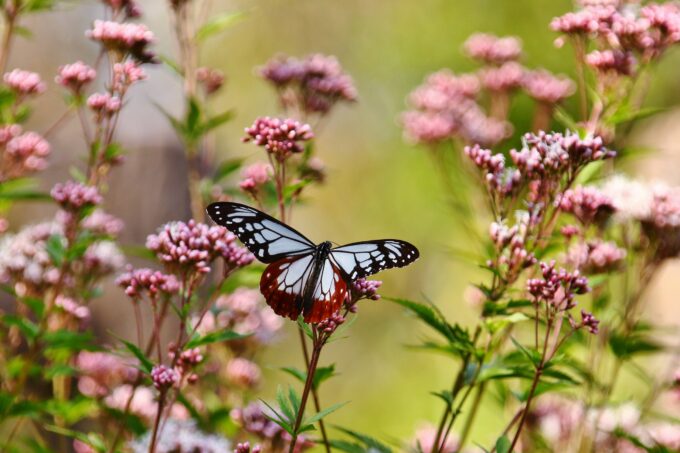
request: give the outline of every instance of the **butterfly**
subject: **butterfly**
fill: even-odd
[[[270,307],[279,315],[296,320],[302,314],[304,322],[317,323],[329,318],[340,309],[347,296],[348,289],[354,280],[374,274],[385,269],[406,266],[419,258],[419,250],[408,242],[392,239],[357,242],[334,248],[329,240],[316,245],[299,232],[263,212],[243,204],[232,202],[218,202],[208,206],[207,211],[212,220],[234,233],[259,261],[268,264],[261,277],[260,289]]]

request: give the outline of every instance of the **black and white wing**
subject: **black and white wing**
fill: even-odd
[[[330,255],[349,281],[368,276],[389,268],[406,266],[416,260],[419,256],[419,250],[414,246],[406,241],[388,239],[353,243],[332,249]]]
[[[212,220],[218,224],[225,227],[237,236],[240,240],[255,256],[258,260],[264,263],[272,263],[283,258],[301,255],[313,252],[316,245],[300,233],[263,212],[243,204],[231,202],[218,202],[208,205],[207,211]]]

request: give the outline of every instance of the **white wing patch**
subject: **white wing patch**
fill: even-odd
[[[307,257],[300,258],[290,263],[286,263],[280,266],[281,273],[277,276],[278,289],[289,294],[294,294],[301,295],[310,276],[313,261],[312,256],[305,256]]]
[[[237,203],[227,202],[210,204],[207,210],[211,218],[217,223],[225,227],[235,234],[252,253],[262,262],[269,263],[288,256],[300,255],[313,252],[315,245],[300,233],[266,214],[248,206]]]
[[[419,256],[418,250],[408,242],[397,240],[379,240],[350,244],[335,248],[330,252],[330,256],[350,280],[368,276],[389,268],[402,267],[416,260]]]

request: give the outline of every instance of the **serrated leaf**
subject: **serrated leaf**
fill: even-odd
[[[241,21],[246,15],[244,12],[236,11],[238,12],[226,12],[216,16],[200,27],[195,36],[196,41],[202,41],[223,31]]]

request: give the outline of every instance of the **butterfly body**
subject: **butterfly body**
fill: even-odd
[[[261,278],[260,289],[267,302],[277,314],[296,320],[301,314],[306,322],[316,323],[327,319],[340,309],[347,296],[349,286],[355,279],[367,276],[388,268],[405,266],[419,257],[418,249],[406,242],[394,239],[360,242],[333,248],[331,242],[326,241],[316,245],[300,233],[266,214],[248,206],[232,202],[212,203],[207,210],[213,220],[233,232],[258,259],[268,265]]]

